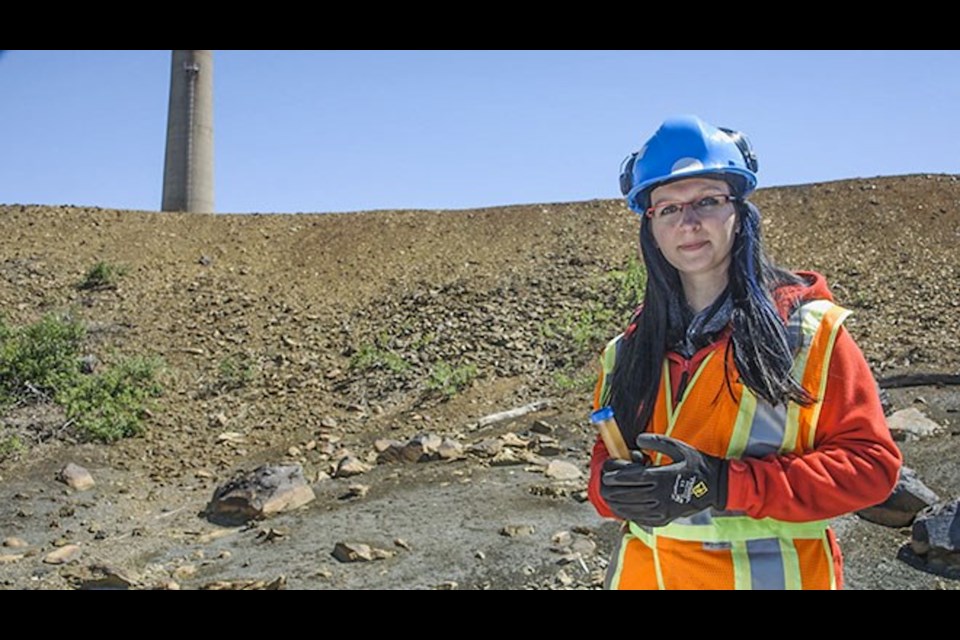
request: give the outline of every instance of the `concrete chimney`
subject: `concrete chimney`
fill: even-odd
[[[211,50],[173,50],[172,61],[162,202],[162,211],[214,213],[213,128],[213,56]]]

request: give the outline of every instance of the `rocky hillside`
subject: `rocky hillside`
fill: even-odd
[[[58,407],[45,403],[14,407],[4,415],[0,440],[24,445],[0,450],[0,472],[9,493],[26,496],[0,511],[0,535],[24,538],[32,552],[0,566],[10,588],[62,588],[70,584],[61,567],[40,562],[48,550],[73,542],[140,575],[169,572],[171,563],[146,571],[145,561],[170,545],[142,541],[142,555],[115,557],[107,542],[135,535],[118,522],[104,524],[117,512],[132,520],[208,501],[214,488],[237,470],[279,461],[299,463],[321,496],[308,510],[340,512],[339,479],[324,480],[347,451],[379,470],[374,442],[381,437],[403,440],[428,432],[458,438],[467,445],[480,439],[477,421],[490,414],[547,399],[549,408],[504,428],[529,439],[534,420],[560,445],[562,455],[585,471],[590,437],[586,424],[595,354],[618,330],[631,309],[638,220],[619,201],[598,200],[459,211],[383,211],[349,214],[186,215],[66,206],[0,205],[0,308],[7,326],[23,326],[51,313],[67,313],[87,327],[83,350],[93,368],[104,370],[134,354],[161,357],[163,393],[149,411],[143,435],[110,445],[87,443]],[[782,265],[825,273],[839,301],[855,312],[848,324],[878,377],[917,372],[955,374],[960,370],[960,179],[945,174],[845,181],[762,190],[753,198],[764,214],[764,232],[771,255]],[[910,405],[922,395],[922,410],[948,429],[959,429],[953,396],[913,390],[895,392],[894,404]],[[299,588],[402,587],[392,576],[355,582],[332,560],[331,578],[295,582],[294,567],[270,566]],[[55,469],[70,461],[82,462],[112,482],[83,497],[54,482]],[[543,586],[555,578],[535,566],[517,579],[460,572],[459,586]],[[594,562],[574,584],[596,585],[595,570],[602,569],[605,530],[597,519],[586,525],[599,545]],[[109,287],[78,288],[98,262],[119,269]],[[960,495],[960,478],[934,464],[931,484],[944,495]],[[583,487],[570,486],[551,499],[587,519],[590,507],[571,498]],[[181,532],[205,527],[195,511],[164,519]],[[58,526],[39,533],[50,509],[23,505],[57,497]],[[524,515],[507,509],[511,499],[495,492],[489,499],[505,506],[494,529]],[[384,483],[394,474],[441,474],[436,465],[380,471]],[[851,567],[851,585],[869,588],[886,584]],[[243,572],[224,561],[217,576]],[[934,584],[918,571],[912,587]],[[364,499],[350,501],[350,509],[364,513]],[[891,559],[891,574],[907,570]],[[319,507],[325,491],[333,502]]]

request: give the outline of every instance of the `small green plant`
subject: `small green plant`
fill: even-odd
[[[449,398],[454,396],[469,384],[478,374],[477,367],[473,364],[467,364],[454,367],[444,362],[440,362],[432,369],[426,384],[427,388],[438,391]]]
[[[249,356],[241,354],[226,357],[220,361],[218,368],[218,375],[215,385],[217,392],[226,392],[245,387],[254,380],[256,374],[254,364]]]
[[[31,399],[51,399],[59,392],[75,384],[79,377],[79,353],[85,330],[82,324],[69,316],[50,314],[33,324],[25,327],[11,328],[0,320],[0,406]]]
[[[82,290],[93,290],[116,289],[119,278],[125,275],[128,271],[127,267],[100,261],[87,271],[84,278],[76,287]]]
[[[361,346],[352,356],[349,364],[350,368],[362,371],[374,368],[384,368],[394,373],[399,374],[405,373],[411,369],[411,365],[399,355],[385,348],[381,348],[374,344],[367,343]]]
[[[559,372],[554,375],[554,384],[559,391],[569,391],[579,393],[587,392],[593,389],[597,379],[597,374],[594,372],[586,372],[578,374],[569,374],[565,372]]]
[[[548,320],[541,327],[541,333],[546,337],[552,339],[558,338],[572,341],[577,351],[582,352],[599,349],[599,343],[611,336],[611,332],[616,328],[611,323],[616,317],[616,312],[611,309],[607,309],[598,303],[592,303],[577,311],[565,313],[561,318]]]
[[[5,437],[0,437],[0,461],[16,455],[25,450],[26,448],[22,441],[17,435],[13,434]]]
[[[617,285],[617,302],[619,306],[626,306],[632,308],[638,304],[643,297],[645,291],[647,276],[644,266],[636,256],[631,255],[625,269],[611,271],[608,275]]]
[[[159,358],[133,357],[122,361],[99,374],[82,377],[78,384],[60,393],[57,399],[65,408],[68,418],[73,421],[80,433],[86,438],[110,443],[125,437],[133,436],[142,432],[142,418],[150,399],[161,395],[161,387],[157,379],[163,364]]]

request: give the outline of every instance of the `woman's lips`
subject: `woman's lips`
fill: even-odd
[[[706,245],[709,241],[700,241],[702,242],[691,243],[678,246],[681,251],[693,251],[701,248]]]

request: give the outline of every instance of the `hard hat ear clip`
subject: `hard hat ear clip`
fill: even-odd
[[[633,182],[633,170],[638,154],[636,151],[625,158],[621,164],[621,170],[619,178],[620,182],[620,187],[622,195],[627,196],[632,188]]]
[[[740,132],[728,128],[718,127],[719,130],[729,135],[739,150],[744,160],[747,169],[754,173],[758,171],[759,166],[757,156],[747,136]]]

